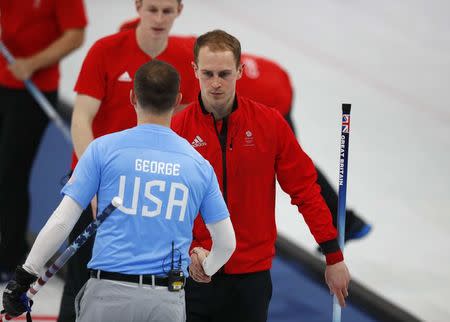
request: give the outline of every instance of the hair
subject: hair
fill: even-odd
[[[140,67],[137,71],[134,78],[134,91],[138,102],[141,108],[145,110],[150,111],[156,114],[162,114],[170,110],[175,105],[180,86],[180,76],[174,67],[167,63],[157,60],[151,60]]]
[[[135,2],[136,4],[141,3],[144,1],[142,0],[135,0]],[[180,5],[182,1],[183,0],[177,0],[178,4]]]
[[[199,36],[196,40],[194,48],[194,60],[197,65],[198,63],[198,57],[200,49],[204,47],[208,47],[212,52],[221,51],[231,51],[235,58],[237,68],[240,64],[241,56],[241,46],[239,40],[230,34],[220,29],[216,29]]]

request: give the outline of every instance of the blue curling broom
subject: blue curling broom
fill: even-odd
[[[338,238],[339,245],[343,253],[344,248],[345,234],[346,206],[347,177],[348,161],[348,152],[350,128],[350,118],[351,104],[342,104],[342,119],[341,136],[340,151],[339,174],[338,208],[338,216],[337,220]],[[333,300],[333,315],[332,322],[341,322],[341,308],[335,294]]]

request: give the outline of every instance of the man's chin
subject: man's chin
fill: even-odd
[[[214,102],[215,104],[219,104],[224,102],[225,100],[223,94],[221,95],[211,95],[210,98],[211,102]]]

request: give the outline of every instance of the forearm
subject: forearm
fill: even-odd
[[[78,158],[80,158],[90,143],[94,140],[94,136],[92,128],[93,119],[97,113],[101,103],[101,101],[89,96],[80,94],[76,98],[73,112],[72,116],[71,129],[72,139],[75,152]]]
[[[65,195],[61,202],[40,232],[29,254],[23,267],[28,272],[37,276],[42,268],[67,238],[82,213],[81,207],[71,198]]]
[[[83,123],[79,124],[73,124],[71,130],[71,131],[73,142],[74,149],[77,157],[80,158],[88,146],[94,139],[94,138],[91,126],[90,126],[86,124]]]
[[[69,29],[64,32],[62,36],[57,39],[46,48],[36,54],[32,56],[27,58],[28,59],[33,72],[37,71],[57,63],[63,58],[82,45],[84,38],[84,29]]]
[[[202,263],[204,271],[208,276],[211,276],[219,270],[229,259],[234,251],[236,247],[236,242],[234,230],[231,221],[229,217],[228,218],[214,224],[207,224],[206,226],[209,231],[210,232],[213,244],[210,253]]]
[[[303,215],[304,219],[310,230],[314,238],[319,245],[324,255],[325,255],[327,264],[330,265],[337,263],[343,260],[343,255],[340,249],[337,238],[337,232],[332,223],[331,214],[322,198],[318,193],[317,198],[312,198],[307,202],[305,202],[298,208]]]

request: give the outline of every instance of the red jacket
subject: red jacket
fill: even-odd
[[[275,180],[277,179],[284,191],[291,196],[292,204],[297,205],[316,240],[327,254],[328,265],[343,260],[336,238],[337,232],[332,223],[331,215],[320,193],[320,189],[316,182],[316,171],[310,159],[301,148],[289,126],[278,111],[243,97],[237,96],[233,111],[226,120],[215,122],[213,116],[207,112],[199,101],[191,104],[172,119],[172,127],[177,133],[189,141],[213,166],[227,204],[236,235],[237,245],[235,252],[225,266],[225,273],[233,274],[254,272],[270,269],[275,251],[276,230],[275,217]],[[207,249],[211,249],[211,238],[200,216],[195,221],[193,233],[194,237],[192,247],[201,246]]]
[[[86,27],[87,23],[83,0],[65,0],[67,1],[53,0],[40,1],[32,0],[8,1],[0,0],[0,39],[15,57],[30,57],[42,51],[63,35],[63,33],[69,29],[78,28],[82,29]],[[34,73],[31,78],[37,87],[43,91],[53,91],[57,90],[60,76],[59,69],[59,64],[57,63],[39,70]],[[2,55],[0,55],[0,84],[5,87],[21,89],[25,88],[24,82],[15,78],[8,68],[8,64]]]

